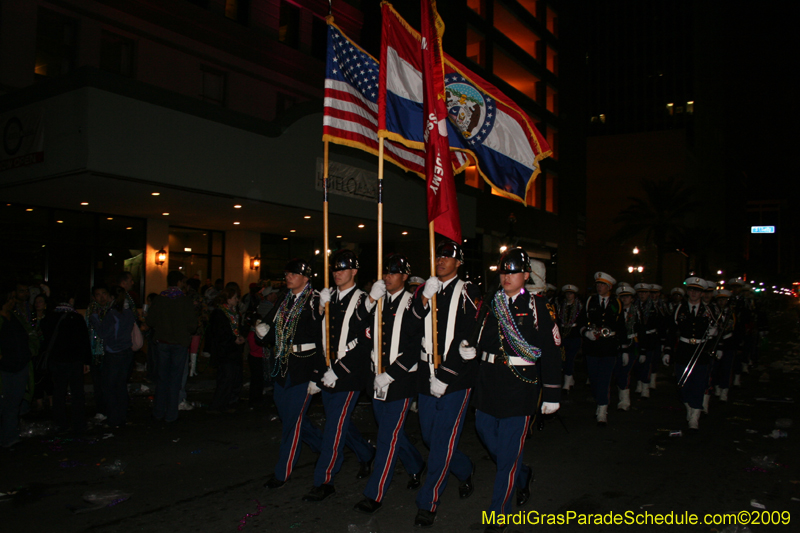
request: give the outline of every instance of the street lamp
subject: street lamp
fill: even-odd
[[[633,254],[639,254],[640,250],[639,251],[638,247],[634,247],[632,251]]]

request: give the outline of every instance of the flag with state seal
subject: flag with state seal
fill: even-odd
[[[520,107],[493,85],[445,54],[444,69],[446,102],[448,110],[448,137],[451,151],[469,154],[483,178],[498,194],[525,203],[527,190],[540,171],[540,161],[552,154],[551,149],[530,118]],[[424,149],[424,127],[421,36],[385,1],[382,5],[383,21],[381,55],[382,68],[379,76],[378,115],[378,136],[398,142],[410,148]],[[456,171],[464,167],[455,167]]]

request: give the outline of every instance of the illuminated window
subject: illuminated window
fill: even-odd
[[[673,115],[674,109],[674,104],[672,103],[667,103],[666,106],[667,113],[670,115]]]
[[[499,47],[495,46],[494,49],[493,73],[507,83],[526,95],[531,99],[536,100],[536,88],[537,84],[540,80],[535,76],[525,67],[517,61],[513,59]]]
[[[468,26],[467,29],[467,48],[466,52],[467,58],[474,62],[476,64],[482,67],[485,67],[485,52],[486,46],[485,41],[485,37],[473,28]]]
[[[526,25],[521,22],[499,2],[494,4],[494,27],[514,42],[532,57],[537,58],[537,44],[539,37],[530,29]]]
[[[546,46],[546,68],[551,72],[556,75],[558,75],[558,55],[556,51],[549,46]]]
[[[464,176],[465,184],[478,189],[483,190],[484,186],[484,181],[482,177],[478,171],[476,166],[472,165],[467,167],[464,172]]]
[[[545,208],[547,212],[558,214],[558,189],[557,185],[558,183],[556,175],[548,172],[545,176]]]
[[[300,8],[286,1],[281,1],[280,6],[278,40],[283,43],[294,48],[298,48],[300,41]]]
[[[40,7],[38,10],[35,61],[35,74],[42,76],[54,77],[68,74],[73,69],[77,47],[77,21],[54,11]]]
[[[547,6],[546,9],[546,26],[548,31],[552,34],[557,37],[558,35],[558,19],[556,14],[554,10]]]
[[[249,0],[225,0],[225,16],[242,24],[246,24],[248,20],[249,10]]]
[[[548,85],[546,88],[546,106],[547,110],[556,115],[558,115],[558,93],[555,89]]]
[[[694,108],[694,101],[688,101],[686,105],[686,112],[690,114],[693,114]]]
[[[551,157],[555,160],[558,160],[558,131],[553,127],[548,125],[546,128],[546,138],[547,142],[550,146],[552,153]]]
[[[485,16],[485,0],[467,0],[467,4],[470,9],[479,15],[483,17]]]
[[[541,192],[541,174],[529,183],[526,196],[526,204],[530,207],[540,208],[542,203]]]

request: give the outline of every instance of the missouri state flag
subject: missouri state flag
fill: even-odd
[[[450,150],[470,154],[483,178],[499,194],[524,203],[528,186],[540,171],[540,161],[552,154],[550,147],[527,115],[518,105],[491,84],[445,54],[444,61],[445,94],[449,117],[447,126]],[[378,100],[379,108],[378,135],[417,149],[424,148],[424,123],[422,75],[421,35],[408,25],[389,3],[384,3],[381,10],[383,15],[380,83]]]

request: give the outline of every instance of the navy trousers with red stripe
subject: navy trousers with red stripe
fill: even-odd
[[[409,440],[404,429],[411,400],[408,398],[387,402],[373,399],[373,409],[378,426],[376,458],[372,474],[364,492],[365,497],[381,502],[392,480],[394,470],[398,457],[409,474],[417,474],[422,470],[424,463],[422,456],[415,446]]]
[[[323,390],[321,394],[325,411],[326,421],[322,437],[321,452],[314,473],[314,487],[332,483],[333,479],[340,469],[343,461],[343,454],[345,444],[354,452],[359,462],[368,462],[374,457],[375,448],[364,439],[351,420],[351,416],[356,406],[360,391],[330,392]]]
[[[524,445],[531,416],[519,416],[503,418],[497,418],[476,409],[476,431],[489,452],[492,459],[497,464],[497,469],[489,512],[508,514],[512,512],[512,497],[515,487],[523,488],[531,469],[522,463]]]
[[[461,481],[465,481],[472,473],[473,464],[465,454],[457,449],[467,412],[471,389],[462,389],[445,395],[441,398],[420,394],[418,402],[421,431],[424,444],[429,448],[428,463],[428,473],[423,486],[417,494],[416,503],[419,509],[435,512],[441,495],[445,490],[450,472]]]
[[[319,453],[322,442],[322,432],[311,423],[306,415],[312,397],[307,392],[308,382],[293,386],[288,378],[284,387],[275,382],[273,396],[282,424],[282,434],[278,461],[275,467],[275,477],[279,480],[284,481],[289,478],[299,458],[302,442],[306,443],[314,453]]]

